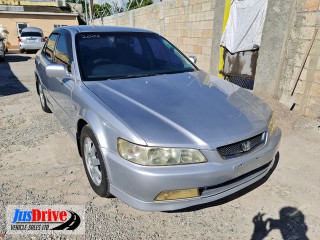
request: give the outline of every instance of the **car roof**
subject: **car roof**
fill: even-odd
[[[43,32],[42,29],[35,27],[25,27],[27,28],[23,28],[21,31],[21,33],[24,32],[41,32],[42,33]]]
[[[143,29],[126,27],[122,27],[106,26],[91,26],[83,25],[81,26],[65,26],[57,28],[58,29],[65,29],[71,31],[71,32],[75,30],[75,31],[80,32],[153,32],[148,30]]]

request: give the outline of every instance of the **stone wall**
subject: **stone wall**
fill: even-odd
[[[320,118],[320,0],[296,0],[295,11],[293,26],[290,31],[290,36],[287,48],[286,57],[283,68],[282,81],[281,87],[283,91],[281,101],[286,104],[290,104],[295,103],[296,105],[294,109],[307,116],[315,118]],[[298,81],[296,89],[292,97],[291,94],[302,66],[303,66],[306,54],[307,58],[301,74]],[[319,29],[309,54],[307,54],[310,43],[316,29]]]
[[[218,32],[216,38],[221,39],[221,31],[222,25],[218,23],[220,31],[214,28],[215,20],[219,17],[218,21],[222,22],[223,14],[223,8],[220,11],[221,5],[224,7],[224,3],[216,7],[217,0],[168,0],[135,10],[95,20],[94,25],[126,26],[147,29],[161,34],[179,48],[182,52],[188,56],[195,55],[198,60],[197,65],[204,70],[212,73],[214,70],[217,75],[218,70],[213,67],[217,65],[219,57],[219,42],[214,41],[214,33]]]

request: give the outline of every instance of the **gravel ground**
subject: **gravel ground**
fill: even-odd
[[[291,112],[284,106],[272,99],[265,99],[273,108],[279,124],[283,131],[283,136],[278,158],[279,162],[272,175],[251,187],[220,201],[175,212],[145,212],[134,209],[115,198],[109,199],[100,198],[92,191],[85,174],[82,162],[75,145],[53,115],[42,112],[34,84],[33,67],[33,54],[11,54],[7,54],[7,62],[0,64],[0,203],[0,240],[3,235],[7,239],[49,239],[49,236],[37,236],[5,235],[5,207],[10,204],[57,204],[77,204],[86,206],[86,234],[75,236],[51,236],[52,239],[301,239],[304,235],[311,239],[319,239],[320,213],[319,207],[320,191],[320,164],[319,160],[320,150],[320,123]],[[270,220],[270,231],[267,231],[264,224],[266,219]],[[258,214],[265,214],[261,219]]]

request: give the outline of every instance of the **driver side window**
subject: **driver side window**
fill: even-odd
[[[45,47],[43,48],[42,52],[49,60],[53,61],[54,50],[56,42],[58,38],[58,34],[51,34],[49,38],[46,43]]]
[[[69,35],[66,33],[62,32],[57,43],[55,51],[55,57],[53,61],[58,64],[62,64],[66,66],[69,72],[71,72],[71,64],[72,60],[71,55],[72,50],[71,52],[72,47],[70,43],[71,43],[71,39],[68,39]]]

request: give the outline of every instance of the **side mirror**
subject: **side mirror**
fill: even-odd
[[[51,64],[47,66],[46,67],[45,69],[47,76],[51,77],[60,78],[70,78],[71,76],[71,75],[68,71],[65,65],[59,64]]]
[[[196,64],[197,60],[197,57],[195,56],[189,56],[189,60],[193,63]]]

